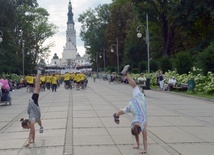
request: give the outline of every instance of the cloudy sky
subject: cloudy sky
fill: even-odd
[[[51,48],[51,54],[50,52],[49,63],[52,58],[55,52],[61,58],[62,56],[63,46],[65,46],[66,36],[67,20],[68,6],[69,0],[37,0],[38,3],[40,7],[44,8],[48,11],[50,15],[49,18],[49,22],[53,23],[53,24],[57,25],[58,29],[58,30],[57,34],[53,37],[49,39],[48,39],[46,43],[50,42],[54,42],[55,46]],[[79,15],[83,13],[86,10],[90,8],[94,8],[98,6],[100,4],[107,4],[112,3],[112,0],[71,0],[73,11],[74,17],[73,17],[75,24],[76,33],[77,45],[77,51],[81,56],[85,54],[84,43],[80,38],[79,36],[81,24],[79,22],[78,24],[78,19]]]

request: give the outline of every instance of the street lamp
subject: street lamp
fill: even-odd
[[[116,38],[116,44],[112,44],[111,46],[111,50],[112,54],[114,51],[113,46],[117,47],[116,48],[117,62],[117,69],[119,74],[119,59],[118,46],[118,38]]]
[[[24,48],[25,42],[26,41],[22,40],[22,57],[23,63],[22,61],[23,65],[22,63],[23,67],[22,66],[23,70],[23,78],[25,75],[24,68],[25,68],[24,64],[24,60],[25,54],[24,55],[25,49],[24,51],[25,46]]]
[[[102,51],[101,53],[100,51],[99,57],[102,58],[103,58],[104,72],[106,72],[106,68],[105,65],[106,67],[105,54],[105,48],[103,46]]]
[[[0,44],[3,40],[3,33],[0,29]]]
[[[143,37],[142,36],[142,34],[139,29],[140,27],[144,27],[145,29],[146,37],[147,51],[148,66],[148,74],[150,74],[150,61],[149,46],[149,36],[148,21],[148,14],[146,14],[146,27],[143,25],[139,25],[136,29],[138,39],[139,38]]]
[[[25,40],[23,40],[22,43],[22,58],[23,72],[23,76],[25,76],[25,50],[31,50],[27,47],[25,47]],[[27,54],[28,56],[28,51]]]

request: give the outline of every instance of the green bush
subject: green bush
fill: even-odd
[[[187,52],[180,52],[176,55],[175,66],[176,68],[178,73],[181,74],[186,74],[191,70],[192,64],[192,59],[189,53]]]
[[[159,69],[157,61],[154,60],[150,60],[150,70],[151,72],[155,72]]]
[[[170,60],[168,56],[164,56],[160,61],[160,67],[163,73],[168,72],[166,71],[172,70],[172,65]]]
[[[188,82],[188,80],[193,79],[195,83],[194,93],[195,92],[197,94],[201,94],[214,95],[214,73],[208,72],[208,74],[206,75],[199,74],[195,75],[191,72],[190,72],[187,74],[179,74],[175,71],[167,71],[169,72],[165,72],[164,76],[166,80],[165,79],[165,83],[166,85],[170,76],[174,76],[176,80],[176,83],[179,84],[183,83],[187,84]],[[155,74],[154,72],[150,74],[150,85],[152,86],[156,86],[156,72]],[[131,74],[132,77],[135,78],[139,77],[141,75],[137,74]],[[144,75],[147,77],[147,74]]]
[[[147,69],[147,63],[144,61],[143,61],[139,63],[138,68],[138,73],[141,73],[146,71]]]
[[[133,68],[131,69],[132,73],[136,74],[139,73],[138,68]]]
[[[200,68],[202,68],[203,74],[204,75],[205,75],[209,72],[214,72],[214,42],[212,42],[204,51],[200,52],[197,56],[198,63]]]

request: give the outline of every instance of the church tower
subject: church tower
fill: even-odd
[[[66,43],[63,50],[62,57],[62,64],[66,65],[70,65],[74,62],[74,58],[75,59],[77,54],[76,41],[76,33],[74,25],[75,25],[73,18],[73,16],[71,0],[69,0],[68,11],[67,15],[68,17],[67,25],[66,36]]]

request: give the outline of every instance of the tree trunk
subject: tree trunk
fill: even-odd
[[[168,29],[168,22],[166,18],[165,14],[162,14],[161,17],[162,24],[162,28],[163,42],[163,50],[162,55],[164,56],[168,55],[169,51],[169,47],[168,49],[169,44]]]

